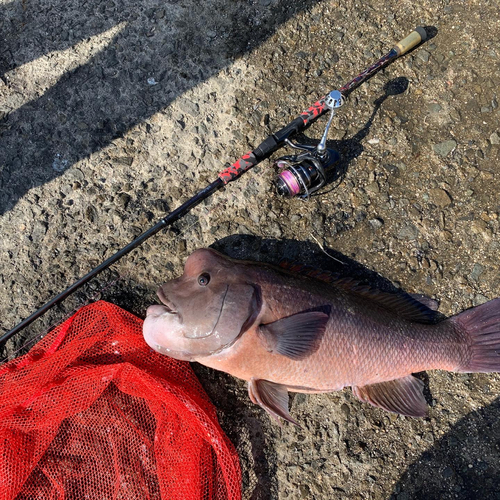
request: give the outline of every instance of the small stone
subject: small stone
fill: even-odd
[[[308,485],[306,484],[302,484],[299,486],[300,496],[301,494],[300,498],[310,498],[311,492],[311,491]]]
[[[432,433],[431,432],[427,432],[423,437],[423,440],[426,442],[431,444],[434,443],[434,437]]]
[[[114,161],[115,163],[127,166],[131,166],[133,164],[134,158],[132,157],[127,156],[125,157],[118,157],[114,158]]]
[[[447,466],[444,470],[442,475],[443,475],[444,478],[450,478],[453,474],[453,469],[451,467]]]
[[[419,50],[417,56],[418,58],[424,62],[428,62],[429,61],[430,53],[424,50]]]
[[[131,199],[131,196],[126,193],[121,193],[117,198],[118,206],[119,206],[124,209],[126,209]]]
[[[341,405],[340,410],[342,414],[343,414],[346,419],[349,418],[350,414],[350,409],[348,405],[344,403],[344,404]]]
[[[476,294],[474,297],[473,302],[473,306],[477,306],[485,303],[489,301],[489,299],[485,296],[481,294]]]
[[[66,170],[69,166],[69,161],[65,159],[62,158],[60,154],[56,154],[53,161],[52,166],[53,170],[57,172],[62,172]]]
[[[457,144],[458,143],[454,140],[449,140],[442,142],[433,146],[434,152],[438,155],[442,157],[445,157],[456,148]]]
[[[90,223],[94,223],[97,218],[97,212],[96,208],[92,205],[88,205],[84,212],[84,215],[85,219],[89,221]]]
[[[369,222],[371,226],[374,230],[380,229],[383,225],[384,223],[382,219],[378,218],[373,218],[375,219],[370,219]]]
[[[398,167],[396,165],[388,164],[383,164],[383,167],[389,172],[391,176],[395,177],[399,177],[400,176],[400,172]]]
[[[377,182],[375,181],[373,182],[367,186],[366,186],[365,190],[370,193],[375,193],[373,194],[379,193],[380,189],[380,188]]]
[[[454,108],[450,108],[449,114],[452,119],[453,120],[457,122],[461,120],[461,116],[459,111],[458,110]]]
[[[484,238],[488,241],[491,240],[492,234],[493,234],[491,229],[488,225],[488,223],[481,219],[476,219],[471,221],[471,223],[469,227],[473,233],[481,235]]]
[[[294,404],[298,405],[302,405],[306,403],[307,402],[307,398],[306,394],[301,393],[297,393],[294,399]]]
[[[484,271],[484,267],[480,264],[479,263],[475,263],[472,271],[469,277],[473,281],[477,281],[479,277],[483,272]]]
[[[432,103],[428,105],[427,108],[430,113],[438,113],[442,110],[442,106],[440,104],[436,103]]]
[[[182,239],[178,241],[177,248],[179,254],[183,254],[186,252],[187,246],[186,240]]]
[[[398,233],[397,235],[398,239],[409,240],[413,240],[417,238],[419,233],[418,229],[412,224],[408,224],[408,225],[402,227]]]
[[[429,191],[430,199],[434,204],[442,208],[449,206],[452,202],[452,199],[448,193],[444,189],[438,188],[434,188]]]
[[[72,186],[68,184],[64,184],[66,185],[61,186],[61,190],[60,191],[64,197],[70,194],[72,190]]]
[[[48,228],[48,224],[44,222],[40,221],[36,220],[38,221],[35,221],[32,233],[32,237],[34,241],[40,241],[44,237],[47,232]]]
[[[185,98],[180,98],[177,100],[177,104],[180,110],[191,115],[191,116],[195,117],[199,115],[199,105]]]
[[[276,222],[272,222],[269,226],[269,235],[275,238],[281,238],[282,234],[282,231],[278,223]]]
[[[494,145],[500,145],[500,137],[498,133],[496,132],[495,132],[491,134],[489,138],[491,144]]]

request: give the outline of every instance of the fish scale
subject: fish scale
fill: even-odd
[[[152,348],[175,358],[198,362],[248,381],[250,398],[274,417],[297,423],[288,413],[288,391],[311,393],[336,391],[350,385],[358,398],[386,410],[410,416],[424,416],[426,412],[423,383],[411,374],[432,369],[465,372],[491,372],[500,370],[500,298],[436,323],[436,313],[404,293],[389,293],[367,286],[348,278],[337,279],[329,283],[265,264],[234,260],[210,249],[200,249],[188,258],[183,275],[162,285],[157,293],[164,304],[149,307],[143,329],[145,339]]]

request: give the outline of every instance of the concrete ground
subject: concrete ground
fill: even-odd
[[[271,187],[276,172],[267,161],[194,209],[170,230],[158,234],[5,346],[3,357],[13,357],[38,339],[48,327],[88,300],[105,298],[143,317],[158,284],[180,273],[186,257],[196,248],[212,245],[232,256],[277,263],[283,256],[360,278],[374,285],[399,287],[439,299],[442,314],[451,315],[500,295],[500,208],[498,83],[500,74],[500,25],[497,0],[344,2],[336,1],[120,0],[0,0],[0,332],[8,329],[211,182],[224,167],[297,116],[315,100],[355,76],[419,25],[435,27],[438,34],[357,89],[335,119],[328,143],[343,155],[330,185],[309,202],[280,198]],[[267,415],[249,401],[244,384],[221,373],[193,366],[219,411],[221,423],[241,455],[246,499],[500,499],[500,376],[430,372],[426,383],[431,403],[430,416],[422,420],[398,417],[357,401],[348,390],[328,395],[294,396],[290,412],[304,427],[272,425]],[[325,121],[321,120],[302,140],[319,140]],[[319,245],[342,262],[326,257]]]

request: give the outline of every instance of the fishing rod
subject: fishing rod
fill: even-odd
[[[161,230],[177,221],[206,198],[270,156],[277,150],[287,145],[302,152],[296,155],[288,155],[280,158],[274,163],[282,170],[275,182],[277,193],[284,196],[298,196],[306,199],[325,184],[327,171],[339,160],[340,156],[337,152],[326,147],[326,139],[330,125],[337,109],[343,105],[349,94],[383,67],[412,49],[428,38],[425,28],[417,27],[412,33],[398,43],[385,55],[339,89],[329,92],[279,131],[270,135],[253,150],[247,153],[218,174],[218,178],[176,209],[164,217],[153,226],[59,294],[45,304],[23,321],[0,337],[0,343],[5,342],[36,320],[51,308],[62,301],[97,275]],[[321,141],[317,146],[295,144],[290,141],[291,137],[305,130],[319,118],[330,111],[330,116]]]

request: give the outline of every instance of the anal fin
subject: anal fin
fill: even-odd
[[[362,401],[384,409],[390,412],[397,413],[405,416],[418,417],[423,417],[427,415],[427,405],[423,393],[423,382],[411,375],[390,381],[363,386],[353,386],[352,389],[355,396]]]
[[[300,426],[290,415],[288,409],[288,391],[286,386],[262,379],[251,379],[248,383],[248,388],[249,396],[252,402],[259,405],[275,419],[279,422],[279,417],[280,417],[295,425]]]

